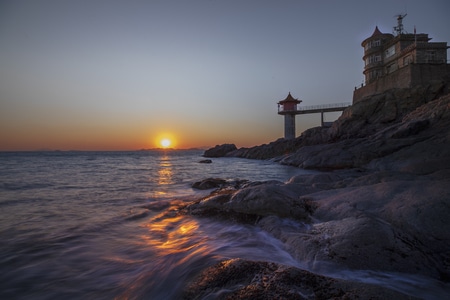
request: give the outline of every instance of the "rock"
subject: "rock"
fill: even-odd
[[[224,185],[227,181],[223,179],[217,178],[208,178],[201,181],[195,182],[192,184],[192,188],[203,190],[218,188]]]
[[[212,160],[208,159],[203,159],[205,160],[200,160],[199,163],[203,163],[207,164],[212,163]]]
[[[234,219],[238,216],[254,216],[255,218],[270,215],[291,218],[307,222],[310,221],[309,217],[316,207],[308,199],[299,197],[304,193],[309,193],[320,190],[313,187],[294,184],[286,184],[276,181],[265,182],[250,184],[219,190],[204,198],[199,201],[188,206],[189,213],[197,215],[206,215],[210,216],[215,214]]]
[[[228,181],[224,179],[218,178],[209,178],[196,182],[192,183],[192,188],[201,189],[201,190],[212,189],[217,189],[217,191],[215,191],[211,194],[213,195],[217,193],[231,192],[232,191],[243,187],[250,183],[248,182],[250,181],[240,179],[232,180]]]
[[[363,283],[359,283],[336,279],[314,274],[307,271],[274,263],[249,261],[240,259],[233,259],[223,261],[205,270],[186,287],[182,299],[414,299],[413,297],[381,287]]]
[[[297,260],[313,265],[318,265],[322,262],[336,263],[350,269],[361,269],[418,274],[444,281],[450,281],[450,223],[446,216],[450,215],[450,207],[447,202],[450,197],[450,172],[420,177],[403,173],[382,172],[367,174],[352,180],[344,188],[326,190],[315,193],[304,195],[315,207],[310,216],[314,221],[309,227],[301,229],[285,225],[273,216],[261,219],[257,224],[283,242]]]
[[[426,129],[430,124],[429,120],[420,120],[418,121],[410,122],[403,125],[398,128],[391,136],[393,138],[402,138],[417,134],[421,131]]]
[[[313,204],[306,200],[299,197],[299,191],[289,187],[289,186],[276,182],[272,183],[271,182],[255,186],[251,186],[240,190],[233,194],[229,201],[224,204],[224,209],[242,213],[252,214],[261,216],[274,215],[282,217],[292,218],[304,221],[309,221],[309,217],[314,208]]]
[[[228,153],[237,149],[237,147],[233,144],[223,144],[221,145],[216,145],[216,146],[205,151],[203,155],[205,157],[223,157]]]

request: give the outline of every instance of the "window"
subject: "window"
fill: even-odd
[[[365,46],[365,50],[367,50],[373,47],[377,47],[381,45],[381,40],[373,40],[375,41],[368,42]]]
[[[403,58],[403,65],[405,66],[410,64],[411,62],[412,64],[412,57],[413,56],[409,55]]]
[[[386,73],[388,74],[396,70],[397,68],[396,69],[396,64],[394,63],[391,64],[386,67]]]
[[[369,73],[369,78],[371,79],[375,79],[382,76],[382,71],[380,70],[374,70]]]
[[[385,51],[385,57],[387,58],[393,56],[395,53],[395,45],[394,45],[390,47],[386,50]]]
[[[381,60],[381,55],[371,55],[373,56],[368,57],[366,61],[366,65],[369,64],[377,62],[380,62]]]
[[[426,54],[426,58],[427,62],[432,62],[436,60],[436,52],[433,50],[429,51],[427,51]]]

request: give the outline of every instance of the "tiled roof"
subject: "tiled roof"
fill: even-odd
[[[288,95],[284,100],[279,101],[279,103],[292,102],[300,103],[302,101],[294,98],[293,98],[291,94],[290,95],[290,91]]]

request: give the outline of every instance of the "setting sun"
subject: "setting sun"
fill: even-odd
[[[166,139],[162,139],[160,142],[160,143],[163,148],[167,148],[171,145],[171,141],[169,139],[165,138]]]

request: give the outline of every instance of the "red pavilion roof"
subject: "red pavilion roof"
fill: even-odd
[[[293,98],[291,94],[290,95],[290,91],[288,95],[285,99],[278,102],[279,104],[290,103],[297,103],[297,104],[302,102],[302,100],[300,100]]]

